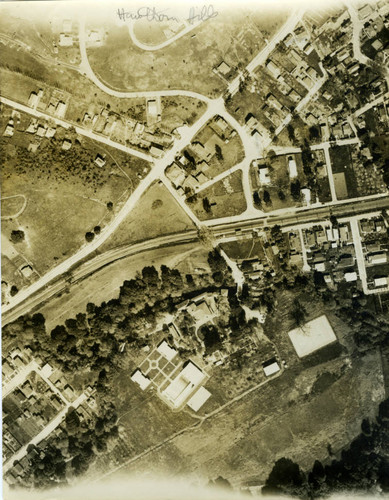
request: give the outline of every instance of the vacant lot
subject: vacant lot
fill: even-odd
[[[335,187],[339,199],[358,197],[358,193],[356,177],[352,165],[352,161],[349,146],[336,146],[330,149],[330,154],[333,174],[344,174],[345,187],[343,184],[342,177],[336,176],[335,179]]]
[[[101,251],[117,247],[126,244],[130,244],[164,235],[183,231],[196,228],[177,202],[163,185],[156,182],[143,194],[137,205],[120,225],[119,227],[103,245]]]
[[[206,104],[202,101],[190,97],[176,96],[173,98],[167,97],[161,98],[162,120],[158,126],[165,132],[170,133],[175,129],[185,124],[191,125],[200,118],[206,109]]]
[[[258,13],[254,21],[249,10],[230,11],[223,8],[215,18],[209,20],[168,46],[157,51],[147,52],[138,48],[132,43],[127,26],[119,27],[111,25],[108,29],[108,36],[103,47],[88,49],[88,56],[93,69],[101,80],[113,87],[124,90],[141,90],[182,89],[195,91],[214,97],[225,89],[226,82],[211,71],[224,60],[232,70],[228,76],[234,76],[238,67],[246,65],[264,45],[264,37],[271,36],[285,18],[287,13],[266,11],[268,22],[267,26]],[[122,64],[116,64],[119,59]],[[194,80],[193,75],[198,76]]]
[[[237,260],[242,260],[254,258],[258,258],[262,259],[264,257],[264,253],[262,243],[260,238],[248,238],[248,239],[225,243],[220,245],[230,258]]]
[[[198,193],[196,201],[188,204],[200,220],[206,220],[237,215],[243,212],[246,208],[246,201],[244,196],[241,178],[241,172],[237,171],[224,179],[215,183],[211,186]],[[203,200],[207,198],[211,206],[208,212],[204,209]]]

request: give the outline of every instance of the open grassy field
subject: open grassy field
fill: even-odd
[[[213,97],[219,94],[225,87],[225,82],[211,71],[224,60],[231,68],[230,77],[235,76],[237,67],[246,65],[265,44],[264,38],[271,36],[285,19],[287,12],[271,12],[264,9],[263,15],[272,21],[265,26],[262,16],[257,13],[256,18],[252,20],[250,10],[231,10],[226,8],[219,11],[218,15],[204,23],[168,46],[157,51],[147,52],[140,49],[132,43],[127,26],[118,27],[113,25],[108,27],[108,36],[103,47],[88,49],[88,56],[93,69],[102,81],[114,88],[132,90],[158,90],[162,88],[193,90]],[[116,64],[118,60],[122,61],[121,65]],[[194,73],[199,77],[193,80]]]
[[[226,217],[241,214],[246,208],[246,201],[244,196],[241,178],[241,172],[237,171],[224,179],[215,183],[211,186],[198,193],[196,201],[188,204],[200,220],[207,220],[215,218]],[[208,198],[211,205],[211,212],[206,212],[203,206],[203,199]]]
[[[120,246],[125,244],[129,244],[167,234],[178,232],[195,228],[192,222],[173,197],[163,185],[155,182],[142,196],[137,205],[106,242],[101,246],[101,251],[103,251]]]
[[[261,261],[264,257],[264,252],[262,242],[260,238],[251,238],[251,237],[247,239],[234,241],[222,244],[221,246],[230,258],[237,260],[242,260],[254,258],[259,258]]]
[[[111,148],[102,148],[92,140],[73,137],[61,128],[57,129],[55,139],[42,139],[37,153],[27,151],[28,144],[36,139],[24,131],[29,119],[21,113],[15,127],[14,137],[2,139],[2,147],[4,154],[4,161],[1,174],[2,180],[2,197],[24,194],[27,201],[24,211],[16,218],[3,221],[2,230],[8,238],[13,229],[22,229],[25,234],[25,240],[19,244],[21,253],[31,262],[39,274],[45,272],[85,244],[85,233],[98,225],[103,228],[111,219],[139,181],[138,174],[143,177],[148,170],[148,163]],[[107,162],[103,169],[93,163],[97,153],[106,156]],[[61,149],[63,137],[70,137],[74,143],[68,152]],[[0,125],[2,131],[12,111],[5,107]],[[113,211],[108,210],[107,202],[113,202]]]

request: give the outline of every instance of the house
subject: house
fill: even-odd
[[[164,151],[162,147],[156,145],[152,145],[150,149],[150,154],[155,157],[160,158],[163,156]]]
[[[173,185],[177,188],[182,185],[185,180],[186,175],[184,171],[175,163],[174,163],[167,167],[165,174],[166,173],[167,178],[171,181]]]
[[[177,350],[169,346],[170,345],[164,340],[157,346],[157,350],[166,360],[171,361],[177,354]]]
[[[389,286],[389,277],[385,276],[387,277],[383,277],[375,278],[374,281],[374,287],[378,288],[381,287],[385,287]]]
[[[59,42],[59,46],[62,47],[71,47],[73,44],[73,36],[67,33],[60,33]]]
[[[182,185],[183,189],[187,188],[191,190],[195,190],[199,185],[199,181],[192,175],[190,175],[186,177],[186,178]]]
[[[39,95],[35,92],[31,92],[28,102],[28,106],[34,108],[36,108],[38,104],[40,99]]]
[[[64,139],[62,145],[62,150],[67,150],[71,149],[72,145],[72,141],[68,139]]]
[[[290,179],[293,179],[297,177],[298,176],[297,169],[296,161],[292,158],[294,157],[289,156],[288,159],[288,167],[289,175]]]
[[[271,74],[277,79],[278,77],[281,73],[280,68],[271,60],[270,60],[266,63],[266,67]]]
[[[151,380],[147,377],[138,369],[131,375],[131,380],[137,383],[140,387],[142,391],[146,390],[149,386],[151,384]]]
[[[66,112],[67,104],[62,101],[60,101],[57,103],[56,110],[56,115],[59,117],[64,117]]]
[[[47,363],[42,367],[41,371],[41,375],[46,378],[50,377],[53,372],[53,367],[48,363]]]
[[[46,131],[46,136],[47,138],[51,138],[55,136],[56,130],[56,128],[50,127],[48,127]]]
[[[38,137],[44,137],[46,134],[46,128],[42,125],[38,125],[37,131],[36,134]]]
[[[23,276],[28,279],[29,278],[33,275],[33,269],[31,265],[26,265],[22,267],[21,267],[20,271]]]
[[[3,134],[4,137],[12,137],[14,134],[14,128],[13,124],[9,123],[8,123]]]
[[[73,388],[68,384],[66,384],[63,391],[64,396],[70,401],[74,398],[75,395],[74,392]]]
[[[134,134],[139,136],[143,133],[145,128],[144,124],[137,122],[134,129]]]
[[[97,154],[95,158],[94,162],[97,166],[101,168],[105,166],[106,162],[106,161],[102,155],[98,154]]]
[[[39,146],[39,143],[30,143],[28,147],[28,151],[34,153],[36,152]]]
[[[273,359],[269,360],[262,364],[263,369],[266,376],[270,376],[280,371],[280,367],[275,358],[271,358]]]
[[[58,411],[60,411],[62,408],[62,402],[58,396],[59,395],[53,395],[50,400],[53,407]]]
[[[217,71],[220,73],[225,76],[226,75],[230,72],[231,69],[229,65],[223,61],[217,66]]]
[[[269,185],[271,182],[270,174],[269,172],[269,168],[265,165],[259,165],[258,167],[259,181],[261,184],[262,185]]]
[[[7,360],[6,360],[2,362],[2,373],[3,379],[5,379],[11,376],[14,372],[14,370]]]
[[[369,263],[374,264],[379,264],[386,263],[387,261],[387,254],[384,252],[379,252],[381,253],[370,254],[368,255],[368,259]]]
[[[347,283],[348,282],[353,282],[357,280],[358,278],[358,276],[356,272],[355,271],[353,272],[348,272],[344,273],[344,277]]]

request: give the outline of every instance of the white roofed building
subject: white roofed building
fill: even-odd
[[[159,353],[169,361],[170,361],[177,355],[177,351],[174,348],[170,347],[168,343],[164,340],[158,345],[157,350]]]
[[[266,376],[270,376],[280,371],[280,367],[276,360],[274,359],[270,360],[270,361],[263,364],[263,369]]]
[[[358,278],[358,276],[356,272],[355,271],[353,272],[346,272],[344,275],[344,279],[345,277],[346,282],[353,282],[357,280]]]
[[[146,377],[138,368],[131,377],[131,380],[135,382],[139,385],[142,390],[146,390],[149,386],[151,384],[151,380],[147,377]]]
[[[289,177],[292,179],[297,177],[298,176],[297,169],[296,161],[291,157],[288,157],[288,165]]]
[[[211,394],[208,390],[203,387],[200,387],[196,393],[191,397],[187,403],[187,404],[190,408],[196,412],[202,407],[209,398]]]
[[[173,406],[176,409],[182,406],[192,396],[194,392],[206,379],[206,375],[191,361],[189,361],[177,376],[164,391],[162,391],[161,395],[169,405]]]
[[[294,329],[289,332],[288,335],[299,358],[302,358],[323,347],[338,340],[326,315],[322,315],[300,327]]]

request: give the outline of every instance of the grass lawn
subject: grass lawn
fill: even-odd
[[[149,239],[163,235],[187,230],[196,228],[192,222],[176,201],[164,186],[156,182],[144,193],[136,206],[118,228],[104,244],[101,249],[103,251],[123,245]]]
[[[240,214],[246,209],[246,201],[244,196],[241,178],[241,172],[237,171],[224,179],[215,183],[197,194],[197,200],[193,203],[188,204],[200,220],[207,220],[216,218],[227,217]],[[203,205],[203,199],[208,198],[211,205],[211,212],[205,212]]]
[[[234,241],[220,244],[222,248],[231,259],[238,260],[242,260],[254,258],[264,258],[264,253],[262,244],[260,238],[249,238],[247,239]]]
[[[176,96],[174,98],[166,97],[161,97],[162,120],[158,125],[160,129],[170,134],[175,129],[185,124],[191,125],[202,116],[206,109],[206,104],[199,100],[190,97]]]
[[[237,67],[246,65],[265,44],[264,39],[276,31],[284,20],[287,13],[278,11],[275,13],[269,10],[255,16],[248,10],[238,10],[222,9],[214,19],[209,20],[166,47],[157,51],[143,51],[132,43],[127,27],[109,26],[107,39],[103,47],[88,49],[89,60],[93,69],[102,81],[115,88],[133,90],[158,90],[163,88],[192,90],[214,97],[225,89],[225,82],[211,71],[224,60],[232,69],[231,76],[235,76]],[[198,75],[195,80],[192,75]],[[268,20],[266,25],[264,19]]]
[[[329,149],[331,160],[332,166],[332,170],[334,174],[338,173],[342,173],[344,174],[347,190],[347,194],[346,198],[352,198],[364,195],[364,192],[358,189],[358,184],[356,174],[353,167],[353,163],[351,155],[351,146],[336,146]],[[342,199],[345,197],[343,196],[338,199]]]

